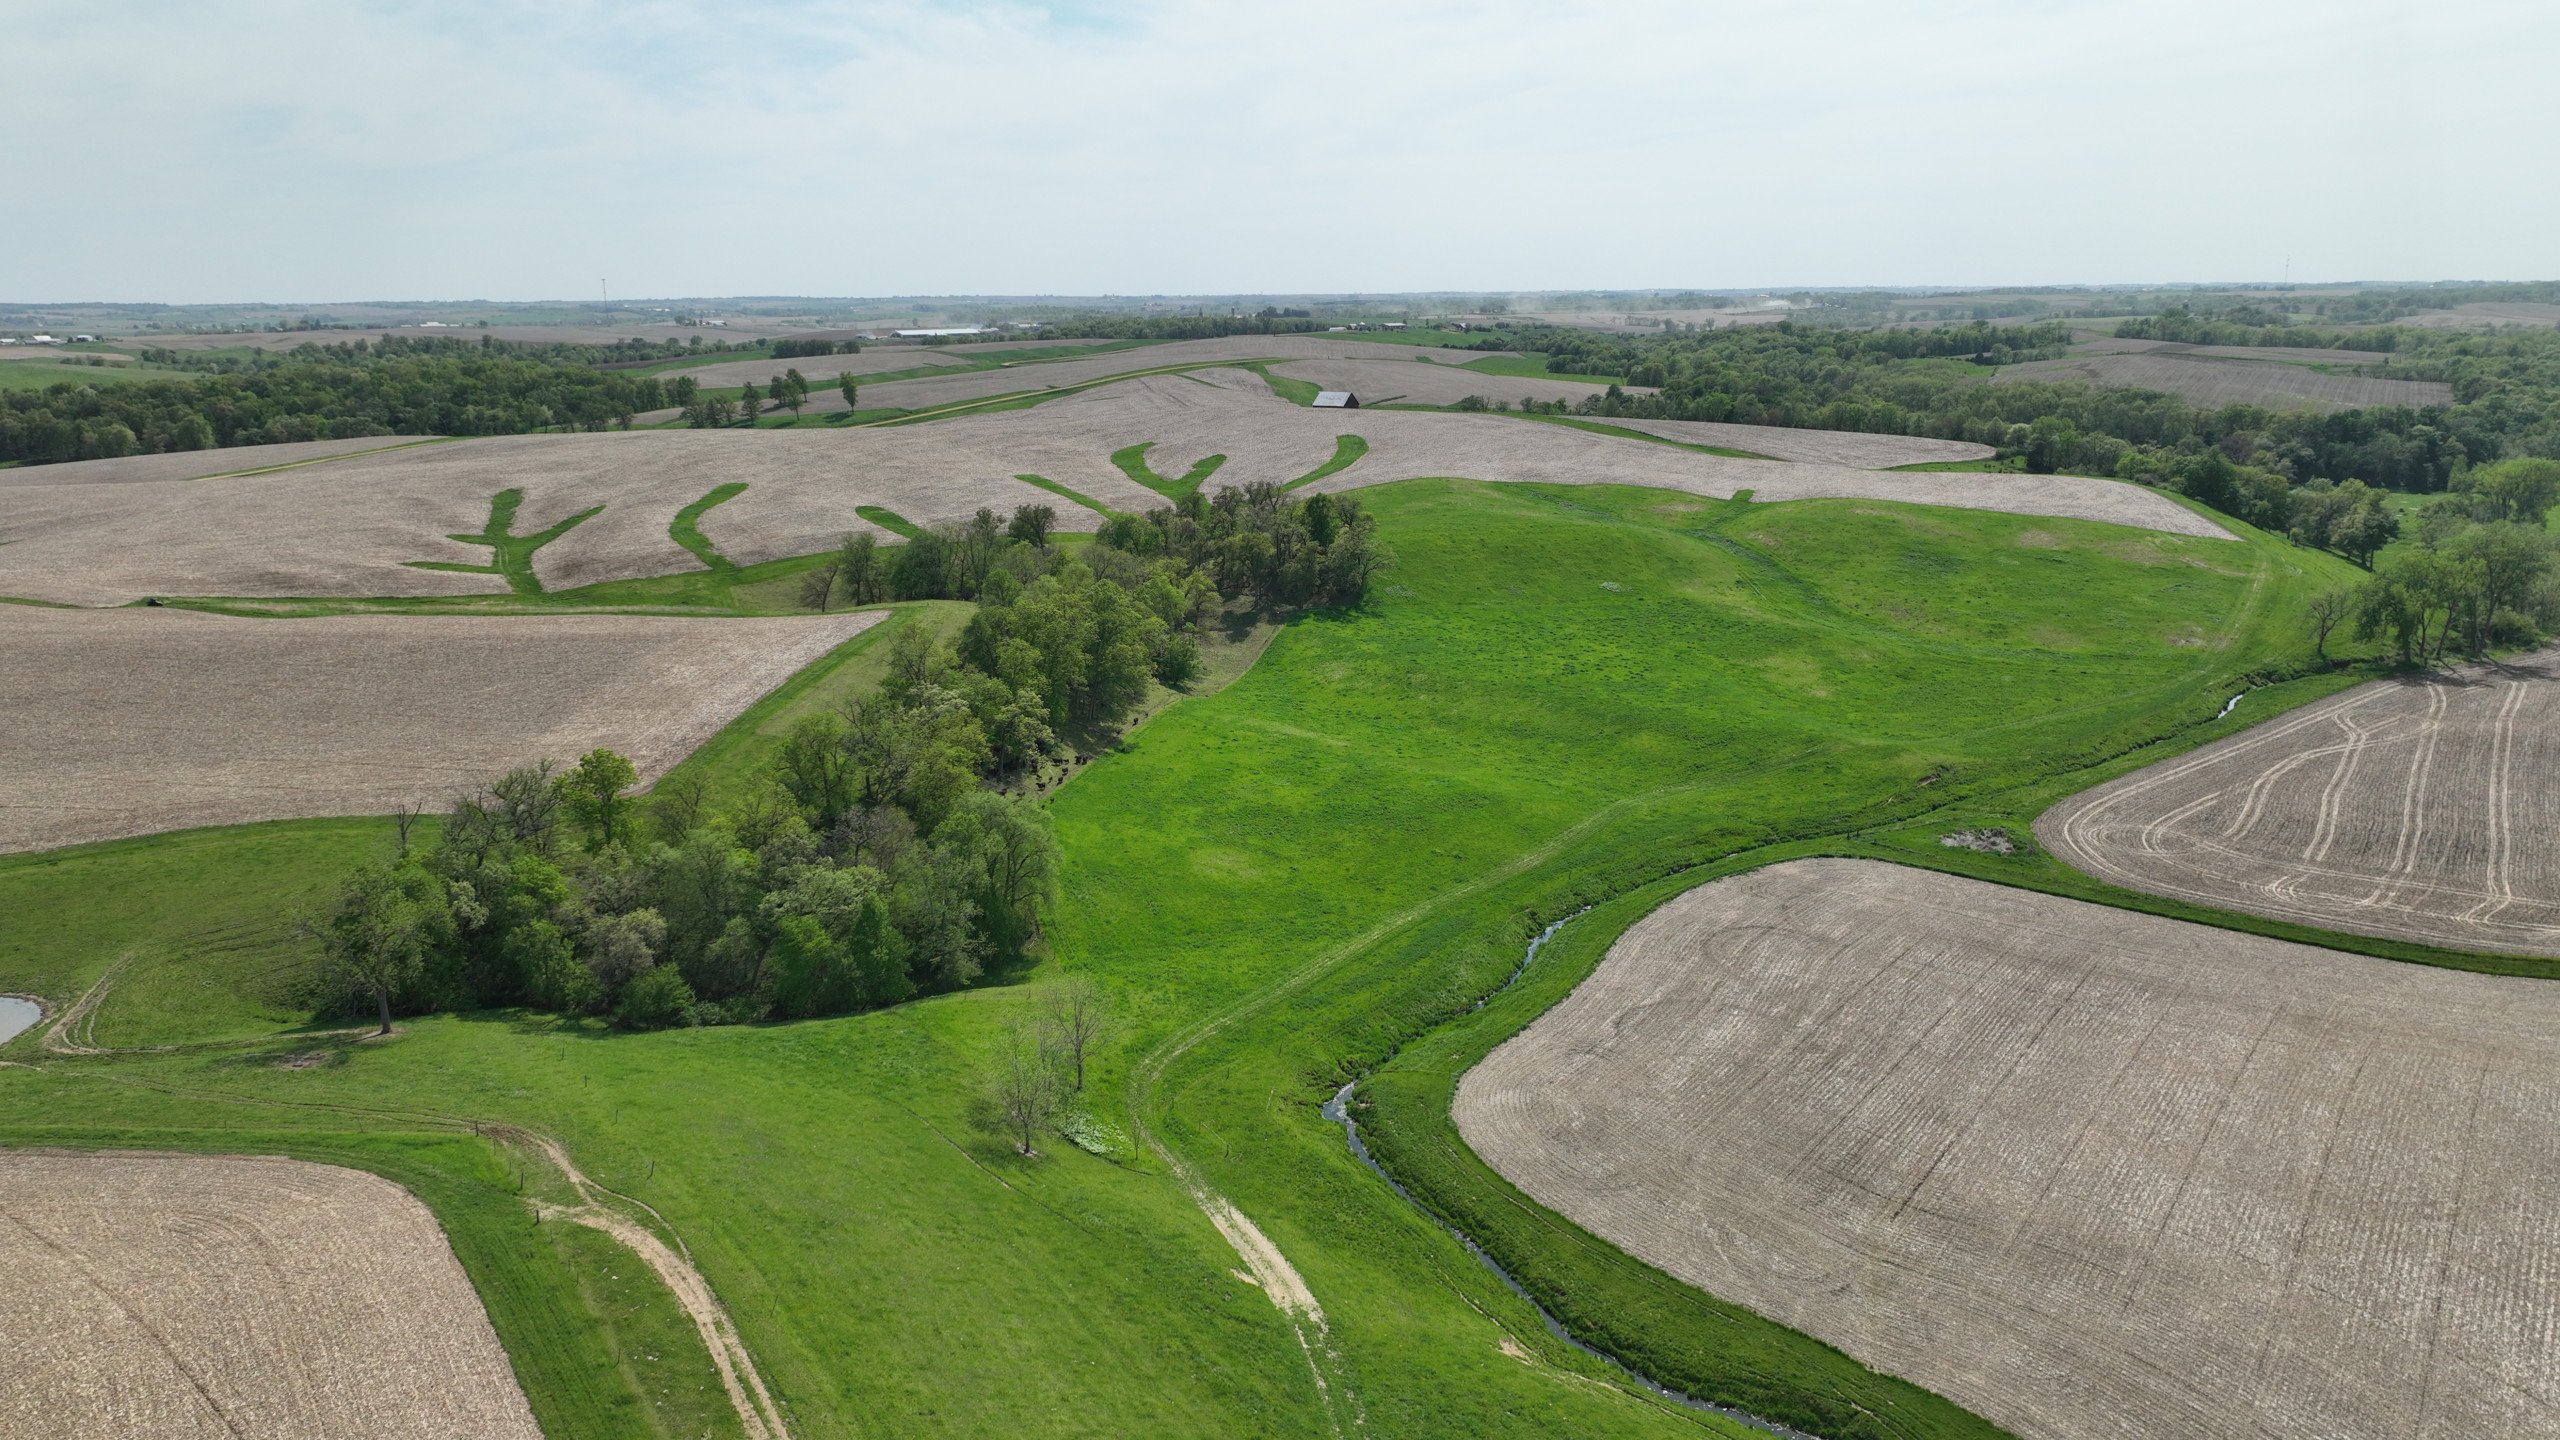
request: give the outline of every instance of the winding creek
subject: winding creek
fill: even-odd
[[[5,1044],[31,1028],[42,1018],[42,1007],[32,1000],[16,996],[0,996],[0,1044]]]
[[[1683,1393],[1663,1385],[1615,1357],[1576,1338],[1501,1265],[1467,1235],[1425,1207],[1375,1160],[1362,1138],[1348,1106],[1357,1081],[1344,1084],[1321,1108],[1322,1117],[1343,1127],[1351,1154],[1402,1198],[1456,1240],[1518,1298],[1531,1306],[1550,1335],[1581,1353],[1601,1361],[1656,1397],[1689,1409],[1711,1413],[1786,1440],[1820,1440],[1814,1436],[1752,1414]],[[1522,959],[1504,983],[1473,1006],[1478,1011],[1516,983],[1547,942],[1584,911],[1577,911],[1552,923],[1529,941]]]

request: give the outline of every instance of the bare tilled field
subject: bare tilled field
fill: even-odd
[[[0,593],[79,604],[120,604],[145,595],[439,595],[503,591],[498,576],[415,569],[408,561],[485,564],[489,551],[445,538],[480,531],[500,489],[523,491],[515,532],[531,534],[600,504],[604,510],[538,552],[534,567],[549,588],[684,571],[700,564],[667,533],[676,512],[727,481],[748,488],[700,518],[701,532],[738,564],[821,551],[861,528],[857,505],[882,505],[920,524],[965,518],[981,507],[1052,504],[1066,529],[1092,530],[1100,516],[1012,477],[1036,473],[1118,509],[1140,511],[1165,502],[1110,463],[1112,452],[1145,441],[1157,474],[1178,474],[1211,453],[1229,457],[1213,484],[1296,481],[1330,460],[1339,434],[1364,436],[1370,453],[1317,486],[1335,491],[1419,476],[1657,486],[1721,498],[1751,488],[1760,499],[1871,498],[2103,521],[2219,538],[2220,528],[2151,490],[2118,482],[2053,476],[1883,473],[1838,466],[1733,459],[1508,417],[1389,411],[1313,411],[1282,402],[1245,371],[1218,370],[1119,382],[1033,407],[908,426],[826,430],[680,430],[474,439],[359,456],[263,475],[198,481],[0,488]]]
[[[1830,431],[1712,422],[1608,418],[1603,423],[1688,443],[1749,451],[1787,461],[1880,470],[1911,464],[1965,462],[1990,458],[1997,453],[1993,447],[1967,442],[1916,436]]]
[[[79,611],[0,605],[0,774],[0,852],[30,850],[198,826],[296,817],[387,813],[405,802],[440,803],[517,765],[607,746],[630,756],[644,783],[654,779],[750,704],[886,612],[759,620],[620,616],[232,618],[175,610]]]
[[[2347,1440],[2560,1435],[2560,1049],[2560,987],[2345,955],[1874,862],[1810,859],[1698,887],[1630,928],[1584,985],[1462,1079],[1454,1115],[1467,1142],[1524,1191],[1650,1263],[1952,1398],[2030,1440],[2323,1436]]]
[[[22,467],[0,470],[0,488],[16,487],[188,480],[408,446],[433,437],[380,436],[351,439],[313,441],[165,453]]]
[[[2476,329],[2499,326],[2547,327],[2560,325],[2560,305],[2529,302],[2475,302],[2444,310],[2422,312],[2391,323],[2431,328]]]
[[[736,387],[751,382],[761,387],[770,379],[796,367],[812,386],[811,400],[813,408],[820,400],[819,388],[831,388],[838,373],[851,373],[859,380],[868,374],[963,364],[965,357],[951,349],[923,349],[868,346],[858,353],[776,359],[756,358],[720,362],[659,372],[661,381],[689,376],[706,388]],[[835,408],[843,408],[838,394]]]
[[[447,537],[482,532],[498,491],[524,492],[514,531],[530,535],[600,504],[603,510],[536,554],[536,572],[551,589],[700,568],[668,532],[676,513],[725,482],[745,482],[749,489],[703,517],[702,530],[736,564],[817,552],[869,526],[856,507],[877,504],[919,523],[964,519],[981,506],[1054,505],[1066,530],[1092,530],[1100,517],[1011,477],[1061,459],[1081,465],[1080,489],[1108,503],[1141,510],[1161,499],[1128,481],[1088,439],[1050,435],[1035,424],[991,449],[986,436],[934,427],[848,432],[661,431],[487,438],[385,452],[256,476],[162,483],[0,487],[0,593],[84,605],[122,604],[147,595],[420,596],[505,592],[500,576],[418,569],[410,561],[487,565],[491,551]]]
[[[2198,345],[2149,339],[2104,337],[2073,346],[2071,358],[2094,354],[2152,354],[2185,355],[2317,365],[2359,366],[2385,363],[2390,357],[2389,352],[2305,347]]]
[[[1412,347],[1306,335],[1228,337],[1148,345],[1106,354],[1017,365],[1003,369],[889,382],[863,390],[864,405],[920,410],[1011,393],[1077,385],[1118,375],[1170,366],[1268,358],[1296,360],[1411,361],[1413,357],[1454,366],[1477,355],[1428,347]]]
[[[1363,356],[1297,360],[1273,368],[1276,375],[1315,383],[1322,389],[1352,391],[1366,404],[1394,402],[1423,405],[1453,405],[1470,396],[1515,403],[1525,400],[1578,402],[1604,393],[1609,387],[1578,381],[1483,374],[1426,358],[1427,352],[1408,358]],[[1628,394],[1651,394],[1649,389],[1628,386]]]
[[[2038,819],[2037,834],[2058,857],[2097,878],[2132,889],[2324,928],[2484,951],[2560,956],[2560,651],[2549,651],[2513,665],[2472,667],[2446,675],[2375,682],[2065,800]]]
[[[2053,476],[1884,473],[1821,465],[1734,459],[1503,416],[1391,411],[1315,411],[1279,402],[1248,372],[1211,370],[1183,376],[1150,377],[1068,397],[1023,414],[1052,414],[1060,427],[1157,442],[1149,461],[1158,473],[1178,473],[1209,453],[1228,455],[1213,484],[1288,483],[1329,459],[1336,434],[1358,433],[1371,447],[1359,462],[1312,485],[1316,491],[1342,491],[1422,476],[1455,476],[1489,481],[1653,486],[1721,498],[1747,488],[1761,501],[1826,498],[1866,498],[2096,520],[2189,535],[2228,539],[2227,532],[2154,492],[2126,483]],[[992,416],[973,423],[993,426],[1010,417]]]
[[[2408,381],[2326,374],[2300,365],[2205,357],[2192,353],[2141,352],[2071,356],[2002,367],[1992,384],[2075,381],[2105,386],[2163,391],[2207,407],[2238,403],[2274,407],[2337,409],[2371,405],[2442,406],[2451,404],[2451,387],[2439,382]]]
[[[361,1171],[274,1158],[0,1152],[0,1427],[21,1440],[110,1436],[191,1437],[526,1437],[541,1434],[474,1290],[429,1211],[400,1186]]]

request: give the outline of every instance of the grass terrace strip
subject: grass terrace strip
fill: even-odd
[[[1319,481],[1347,469],[1368,453],[1369,447],[1367,440],[1356,434],[1337,435],[1334,455],[1321,466],[1283,485],[1282,490],[1290,490]]]
[[[1158,475],[1147,463],[1147,452],[1157,442],[1149,441],[1131,445],[1114,452],[1111,457],[1113,463],[1133,481],[1177,502],[1189,494],[1197,492],[1228,458],[1223,454],[1211,454],[1197,461],[1178,479]]]
[[[862,519],[903,539],[913,539],[923,533],[922,528],[894,512],[883,507],[874,505],[856,506],[856,514]]]
[[[1076,490],[1036,474],[1022,473],[1015,476],[1017,480],[1050,492],[1096,513],[1107,517],[1117,513],[1102,503]]]
[[[729,482],[716,487],[698,500],[680,510],[670,525],[670,537],[701,561],[705,568],[716,572],[733,573],[736,568],[700,532],[697,523],[704,513],[746,491],[749,487],[743,482]]]

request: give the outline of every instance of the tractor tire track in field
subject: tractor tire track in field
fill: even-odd
[[[748,1440],[787,1440],[789,1430],[731,1317],[678,1239],[674,1245],[603,1198],[608,1196],[647,1211],[659,1225],[667,1225],[665,1217],[643,1202],[595,1183],[579,1168],[555,1139],[512,1126],[479,1126],[480,1132],[531,1150],[560,1172],[581,1202],[571,1207],[533,1201],[537,1217],[569,1221],[602,1232],[631,1251],[657,1275],[695,1326]]]
[[[2375,681],[2309,705],[2302,712],[2067,797],[2040,816],[2036,830],[2062,862],[2107,883],[2188,902],[2353,933],[2512,956],[2560,957],[2560,871],[2549,845],[2560,773],[2560,651],[2537,656]]]

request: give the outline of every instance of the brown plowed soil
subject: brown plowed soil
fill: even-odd
[[[2560,1435],[2560,1048],[2560,987],[2334,953],[1876,862],[1809,859],[1697,887],[1638,923],[1577,991],[1463,1077],[1454,1114],[1467,1143],[1527,1193],[1650,1263],[1952,1398],[2026,1438],[2232,1440],[2281,1435],[2449,1440]]]
[[[21,1440],[103,1437],[461,1437],[538,1440],[540,1433],[474,1291],[430,1212],[400,1186],[361,1171],[274,1158],[0,1152],[0,1433]]]
[[[625,753],[647,783],[792,674],[885,615],[880,611],[800,619],[691,619],[631,616],[354,616],[308,619],[239,619],[172,609],[83,611],[0,605],[0,773],[0,852],[43,848],[188,827],[309,816],[382,814],[413,801],[435,807],[515,766],[547,758],[566,762],[599,745]]]
[[[2049,850],[2085,873],[2127,888],[2329,929],[2492,952],[2560,956],[2560,650],[2519,661],[2367,685],[2065,800],[2038,820],[2036,833]]]

